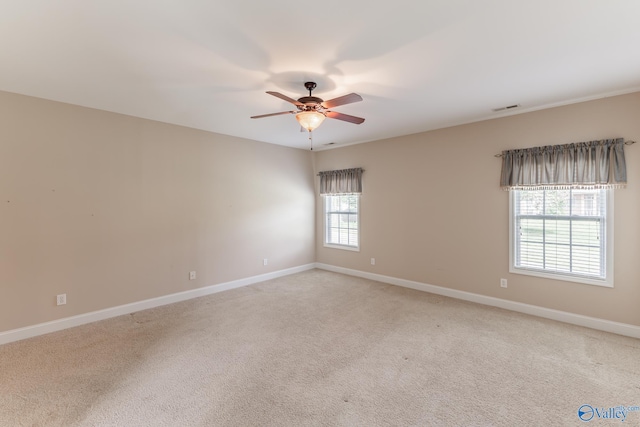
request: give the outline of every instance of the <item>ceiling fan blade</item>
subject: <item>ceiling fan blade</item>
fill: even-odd
[[[261,118],[279,115],[288,114],[294,114],[297,112],[295,111],[286,111],[282,112],[272,113],[254,116],[251,116],[252,119]]]
[[[271,91],[267,91],[266,93],[291,103],[297,106],[305,106],[302,103],[285,95],[278,92]]]
[[[344,121],[356,124],[360,124],[364,122],[366,120],[363,118],[349,115],[342,113],[331,111],[327,111],[326,114],[327,117]]]
[[[342,105],[358,102],[363,100],[361,96],[355,93],[353,93],[322,102],[321,105],[325,108],[331,108]]]

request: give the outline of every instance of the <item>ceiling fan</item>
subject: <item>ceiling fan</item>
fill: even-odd
[[[309,96],[304,96],[296,100],[289,97],[278,92],[270,91],[265,92],[295,105],[298,110],[280,112],[254,116],[250,117],[253,119],[286,114],[295,114],[297,120],[304,130],[311,132],[317,128],[324,120],[327,117],[357,124],[363,123],[366,119],[329,110],[332,108],[338,106],[352,103],[362,101],[362,97],[355,93],[349,94],[326,101],[318,97],[312,96],[312,92],[317,86],[315,82],[305,82],[304,85],[309,92]]]

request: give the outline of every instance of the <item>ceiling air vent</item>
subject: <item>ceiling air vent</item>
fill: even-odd
[[[515,104],[511,105],[494,109],[491,111],[497,112],[509,110],[514,109],[520,107],[520,104]]]

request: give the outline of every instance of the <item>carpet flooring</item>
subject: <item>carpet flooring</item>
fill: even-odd
[[[0,346],[0,426],[538,426],[566,426],[593,425],[640,425],[640,340],[597,331],[322,270],[313,270],[225,292],[123,316]]]

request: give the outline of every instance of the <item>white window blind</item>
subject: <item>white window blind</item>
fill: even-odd
[[[574,189],[518,190],[512,191],[512,260],[511,267],[513,272],[550,273],[566,279],[595,284],[610,285],[612,281],[608,270],[609,232],[607,225],[608,207],[608,190],[602,189]]]

